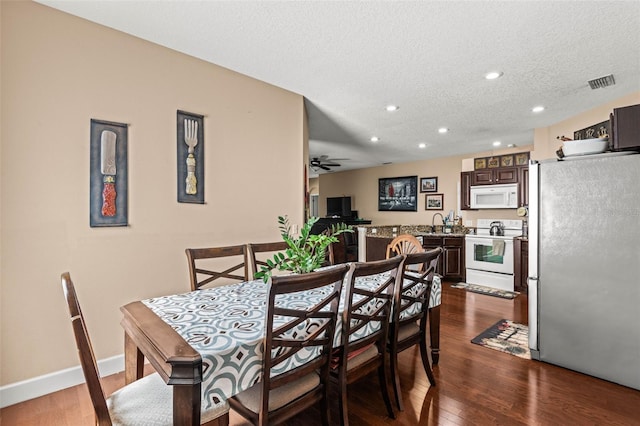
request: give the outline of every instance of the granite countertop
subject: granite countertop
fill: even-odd
[[[426,237],[463,237],[467,234],[459,233],[445,233],[439,232],[441,233],[416,233],[411,235],[417,236]],[[375,233],[377,234],[367,234],[366,237],[381,238],[392,238],[392,236],[385,233],[381,234]]]
[[[451,233],[444,233],[441,225],[435,226],[435,232],[431,232],[433,228],[429,225],[384,225],[382,226],[368,225],[366,235],[367,237],[384,238],[392,238],[398,235],[407,234],[424,237],[464,237],[469,231],[469,229],[463,226],[457,225],[454,226]],[[376,233],[371,232],[375,229]]]
[[[438,232],[434,233],[418,233],[414,234],[415,236],[432,237],[463,237],[467,234],[459,232],[455,233],[449,233]]]

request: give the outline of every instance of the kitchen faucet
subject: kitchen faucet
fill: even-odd
[[[443,215],[440,213],[435,213],[432,218],[432,232],[435,232],[435,218],[436,216],[440,216],[442,223],[443,227],[445,224],[445,223]]]

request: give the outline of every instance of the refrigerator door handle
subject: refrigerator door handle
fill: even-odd
[[[538,341],[538,278],[534,276],[529,276],[527,281],[528,289],[528,321],[529,333],[528,338],[530,351],[532,359],[538,360],[540,359]]]

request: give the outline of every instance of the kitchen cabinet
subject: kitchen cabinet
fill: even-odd
[[[640,104],[619,108],[615,108],[610,116],[611,133],[612,141],[612,148],[614,151],[625,150],[640,150]]]
[[[437,271],[444,279],[452,281],[465,281],[465,269],[464,236],[454,236],[450,237],[434,236],[423,236],[423,247],[426,249],[432,249],[438,247],[443,247],[443,252],[438,262]]]
[[[472,176],[472,172],[461,172],[461,186],[460,184],[461,192],[461,210],[471,210],[470,204],[471,200],[470,191]]]
[[[518,206],[521,207],[528,206],[529,202],[529,166],[522,166],[518,168],[518,183],[519,189]]]
[[[472,180],[471,185],[482,185],[499,184],[518,183],[518,167],[501,167],[499,168],[475,170],[472,175]]]
[[[436,271],[445,279],[453,281],[464,281],[466,269],[465,270],[464,236],[435,236],[423,236],[423,247],[426,249],[431,249],[439,247],[443,247],[443,252],[440,257]],[[378,237],[366,236],[366,261],[382,260],[386,258],[386,251],[387,245],[394,239],[387,237]]]
[[[522,166],[505,168],[477,170],[472,172],[461,172],[461,210],[471,210],[470,203],[470,187],[473,185],[486,185],[495,184],[518,183],[518,207],[528,206],[529,202],[528,190],[529,182],[529,166]]]
[[[390,244],[393,238],[387,237],[376,237],[366,236],[366,261],[382,260],[386,258],[386,251],[388,244]]]
[[[523,293],[527,293],[528,287],[528,239],[519,237],[514,239],[514,290]]]

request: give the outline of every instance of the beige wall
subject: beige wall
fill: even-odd
[[[458,214],[458,188],[461,171],[473,170],[473,157],[480,157],[530,151],[532,159],[537,160],[556,158],[555,152],[561,145],[556,136],[573,137],[573,132],[607,119],[614,108],[632,105],[640,103],[640,92],[636,92],[615,101],[605,104],[549,127],[536,129],[532,133],[532,145],[507,149],[479,152],[473,155],[439,158],[350,171],[321,174],[319,178],[319,213],[322,217],[326,212],[326,198],[337,196],[352,196],[352,209],[359,211],[360,217],[373,220],[372,225],[390,225],[431,224],[435,211],[425,211],[425,193],[419,193],[418,212],[378,212],[377,205],[378,179],[384,177],[407,176],[416,175],[420,178],[438,176],[438,193],[444,193],[444,208],[441,214],[447,214],[450,210],[454,210],[454,214]],[[464,225],[475,226],[478,218],[495,219],[518,219],[515,209],[488,209],[486,210],[461,210]],[[436,223],[440,223],[437,217]]]
[[[458,214],[459,203],[458,198],[458,189],[463,162],[468,163],[467,159],[468,155],[451,157],[439,158],[406,163],[394,164],[357,170],[324,174],[319,175],[320,185],[319,215],[326,215],[326,198],[337,196],[352,196],[352,210],[358,210],[360,217],[373,220],[372,225],[392,225],[431,224],[435,213],[448,214],[450,210],[454,210],[454,216]],[[378,211],[378,179],[383,177],[414,176],[423,177],[438,177],[438,193],[443,193],[444,209],[440,211],[425,210],[425,193],[418,193],[418,206],[416,212],[400,212]],[[471,226],[475,226],[475,221],[479,218],[492,218],[513,219],[517,218],[514,210],[485,210],[479,211],[461,210],[462,218]],[[532,145],[515,148],[481,152],[476,155],[478,157],[528,151],[532,149]],[[441,224],[439,216],[434,223]]]
[[[307,140],[304,108],[301,96],[193,58],[31,2],[1,2],[0,6],[2,51],[1,188],[1,384],[11,383],[79,365],[59,281],[60,272],[70,271],[75,282],[99,360],[124,352],[119,307],[133,300],[189,290],[185,248],[278,239],[277,215],[288,214],[296,224],[303,219],[303,167]],[[91,118],[129,123],[129,227],[89,228],[89,127]],[[176,109],[204,114],[206,205],[176,203]]]
[[[315,178],[310,178],[309,181],[309,190],[310,194],[319,194],[319,178],[317,177]],[[326,204],[326,199],[325,202]]]
[[[532,154],[532,159],[539,160],[556,157],[555,152],[562,146],[562,142],[557,139],[558,136],[565,136],[573,139],[573,132],[579,130],[586,128],[592,125],[609,119],[609,114],[616,108],[640,104],[640,92],[636,92],[629,95],[598,107],[548,127],[535,129],[534,140],[535,150]]]

